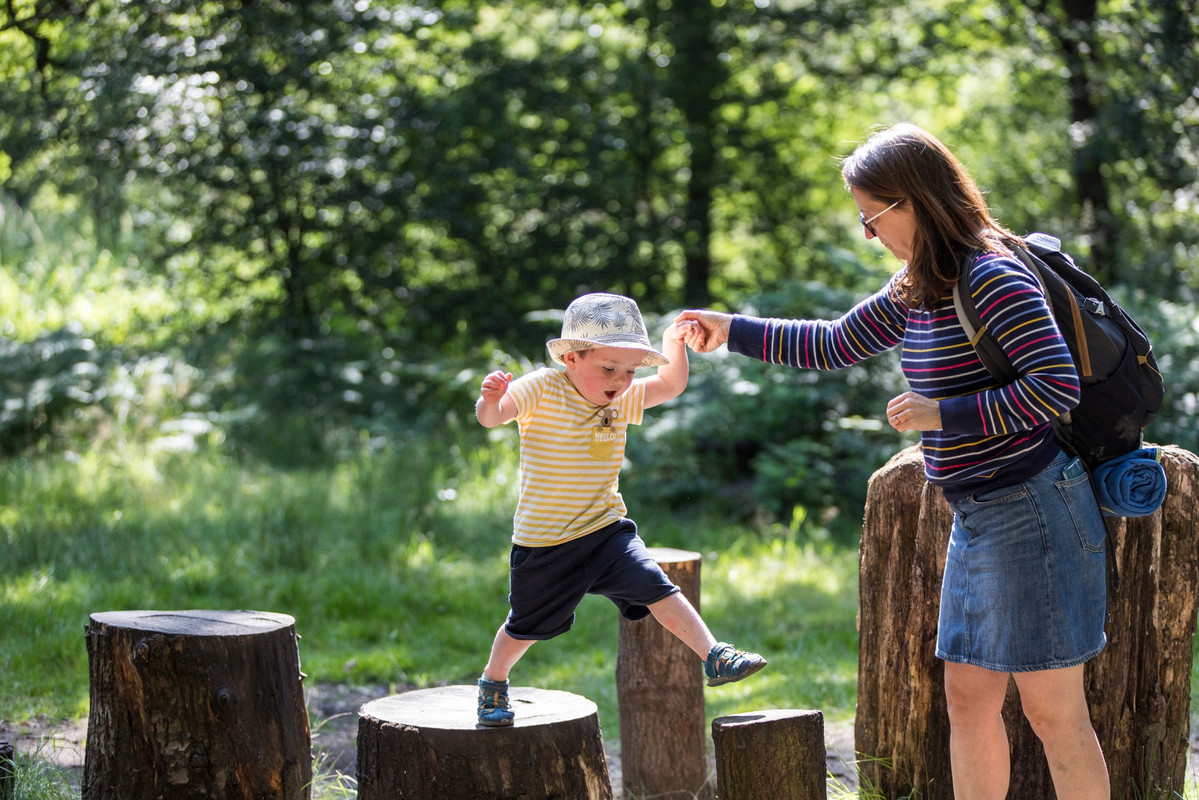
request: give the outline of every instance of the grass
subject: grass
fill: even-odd
[[[515,443],[501,435],[482,448],[417,440],[370,447],[323,468],[283,468],[231,458],[215,446],[187,454],[113,438],[86,450],[0,462],[0,714],[6,722],[77,719],[87,714],[89,686],[83,630],[91,613],[116,610],[206,608],[267,610],[294,616],[307,681],[421,687],[474,681],[485,663],[492,638],[507,611],[507,554],[515,476]],[[831,721],[852,718],[856,688],[856,550],[846,546],[803,544],[788,534],[773,535],[649,509],[635,516],[648,543],[703,553],[701,610],[716,636],[767,654],[772,666],[751,681],[707,691],[707,714],[712,717],[765,707],[817,708]],[[614,671],[619,616],[609,601],[589,596],[569,633],[534,647],[515,669],[513,682],[575,692],[596,701],[606,739],[618,740],[619,726]],[[346,777],[318,771],[324,797],[353,796]]]
[[[116,439],[84,451],[0,462],[0,721],[79,719],[88,712],[88,675],[83,629],[91,612],[143,608],[241,608],[284,612],[296,618],[302,664],[310,682],[413,687],[473,682],[484,664],[493,634],[506,612],[506,554],[515,470],[513,443],[499,435],[483,448],[415,440],[371,447],[326,468],[284,468],[235,459],[212,447],[188,455]],[[640,515],[632,504],[643,535],[653,545],[698,551],[703,555],[701,612],[716,636],[765,653],[772,664],[752,680],[706,691],[707,718],[764,708],[819,708],[830,724],[852,720],[856,695],[857,551],[827,535],[802,540],[788,527],[764,531],[647,507]],[[596,701],[606,741],[619,742],[619,721],[614,672],[619,620],[610,602],[589,596],[571,632],[532,648],[515,670],[513,682],[575,692]],[[56,768],[35,754],[19,756],[16,800],[53,800],[73,796]],[[319,762],[314,767],[314,800],[355,797],[354,780]],[[871,791],[832,788],[833,797],[870,797]]]

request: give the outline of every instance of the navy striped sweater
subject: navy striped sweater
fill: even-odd
[[[1018,482],[1042,470],[1058,452],[1050,424],[1054,418],[1078,404],[1079,384],[1075,366],[1035,278],[1018,261],[994,254],[983,254],[976,262],[969,287],[983,321],[1021,375],[1011,385],[1001,386],[987,372],[969,342],[948,296],[932,310],[908,310],[899,298],[893,277],[881,290],[835,321],[787,320],[735,316],[730,327],[728,349],[766,362],[802,368],[841,369],[900,345],[902,370],[913,392],[939,401],[943,429],[921,433],[927,477],[951,499]]]

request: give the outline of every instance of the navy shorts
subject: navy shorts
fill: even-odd
[[[1099,654],[1106,642],[1104,627],[1106,612],[1105,526],[1087,474],[1063,453],[1039,474],[1017,484],[978,493],[949,503],[954,515],[942,588],[936,655],[946,661],[970,664],[998,672],[1035,671],[1076,666]]]
[[[624,619],[639,620],[649,615],[648,606],[680,591],[651,557],[632,520],[624,519],[594,532],[563,544],[543,547],[512,546],[510,557],[510,611],[504,629],[514,639],[546,640],[566,632],[573,624],[576,608],[586,594],[602,595],[615,603]]]

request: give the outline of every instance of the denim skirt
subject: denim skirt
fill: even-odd
[[[1040,473],[1023,482],[982,492],[949,503],[955,514],[943,578],[936,655],[946,661],[969,664],[999,672],[1026,672],[1077,666],[1098,654],[1105,645],[1106,591],[1105,526],[1090,483],[1079,462],[1063,454]]]

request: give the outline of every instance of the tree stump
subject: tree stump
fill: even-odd
[[[860,777],[891,799],[917,791],[932,799],[952,797],[948,749],[949,732],[943,687],[943,666],[934,654],[941,579],[952,515],[940,492],[925,481],[919,446],[902,451],[872,477],[868,492],[860,556],[860,646],[855,748],[866,759],[859,763]],[[1109,590],[1108,646],[1086,666],[1085,679],[1091,717],[1108,763],[1113,797],[1157,797],[1183,790],[1188,752],[1190,681],[1199,585],[1199,456],[1168,445],[1162,455],[1169,487],[1164,506],[1149,517],[1107,520],[1121,586]],[[1016,690],[1011,683],[1004,711],[1013,753],[1010,797],[1053,797],[1052,784],[1041,746],[1022,714]]]
[[[311,797],[312,754],[293,617],[287,615],[245,611],[130,611],[92,614],[86,632],[90,679],[90,705],[82,793],[83,800],[293,800]]]
[[[620,619],[616,677],[620,719],[622,787],[629,796],[678,797],[692,798],[700,793],[708,779],[702,663],[690,649],[651,617],[636,622]],[[702,560],[699,553],[668,548],[649,548],[649,552],[698,612],[700,605],[700,577]]]
[[[820,711],[772,710],[719,717],[712,722],[712,736],[715,748],[717,788],[717,797],[721,800],[823,800],[827,797],[826,766],[823,715]]]
[[[9,742],[0,741],[0,800],[11,800],[15,790],[15,762],[13,746]]]
[[[458,685],[409,692],[373,700],[360,708],[357,747],[358,800],[532,800],[611,800],[613,796],[595,703],[567,692],[513,686],[509,696],[517,716],[512,727],[488,728],[478,726],[476,714],[477,686]]]

